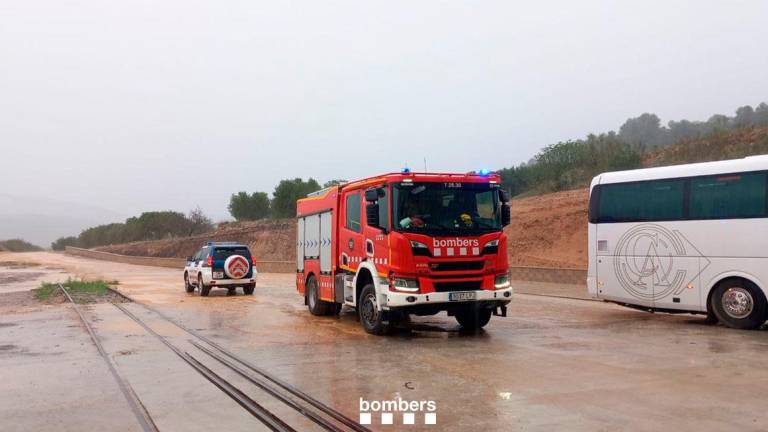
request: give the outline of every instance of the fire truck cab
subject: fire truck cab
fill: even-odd
[[[303,296],[310,312],[315,315],[338,314],[344,304],[355,308],[366,332],[379,335],[387,333],[394,323],[411,315],[433,315],[443,311],[456,318],[462,328],[476,330],[486,325],[493,314],[506,316],[506,307],[512,295],[507,254],[507,238],[502,228],[510,223],[510,208],[506,192],[501,189],[499,175],[485,172],[462,174],[414,173],[405,170],[400,173],[393,173],[346,183],[316,192],[297,202],[297,291]]]

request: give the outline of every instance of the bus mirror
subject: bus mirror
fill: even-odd
[[[502,203],[507,203],[510,201],[508,192],[506,190],[502,189],[499,190],[500,195],[500,199]]]
[[[370,203],[370,201],[366,206],[366,222],[369,227],[373,227],[380,228],[379,211],[379,207],[378,203],[374,202]]]
[[[511,224],[511,206],[507,203],[506,202],[502,205],[501,214],[501,218],[502,226],[507,226]]]
[[[378,189],[373,188],[375,189],[369,189],[365,191],[365,198],[367,202],[374,202],[378,201],[379,197],[379,193]]]

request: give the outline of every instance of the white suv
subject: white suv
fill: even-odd
[[[254,265],[255,260],[247,246],[236,243],[223,242],[219,243],[209,242],[194,255],[188,258],[184,270],[184,280],[186,292],[191,293],[198,287],[201,296],[208,296],[211,288],[216,287],[229,289],[228,295],[234,294],[237,287],[242,287],[244,294],[252,295],[254,291],[257,273]]]

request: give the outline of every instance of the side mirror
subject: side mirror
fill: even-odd
[[[507,226],[511,224],[511,207],[509,203],[505,201],[502,205],[501,212],[501,218],[502,226],[506,227]]]
[[[374,188],[375,189],[369,189],[365,191],[365,200],[368,202],[374,202],[378,201],[379,195],[379,190]]]
[[[374,201],[375,202],[369,202],[366,206],[366,221],[368,226],[380,228],[379,211],[379,207],[378,203]]]
[[[507,203],[510,201],[509,194],[506,190],[502,189],[500,189],[499,192],[499,197],[501,202],[503,203]]]

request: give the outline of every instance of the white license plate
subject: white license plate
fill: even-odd
[[[213,273],[213,278],[216,279],[222,279],[224,276],[224,272],[218,271],[214,272]]]
[[[453,292],[449,293],[449,301],[465,301],[474,300],[478,297],[476,297],[476,292],[470,291],[468,292]]]

